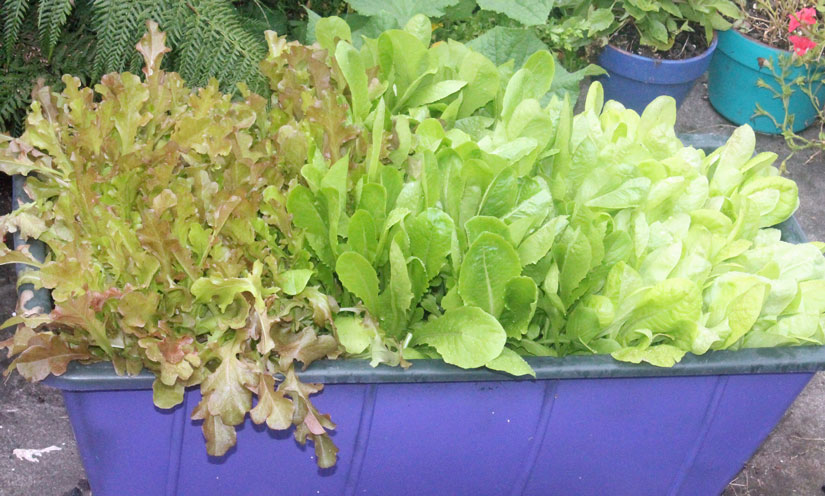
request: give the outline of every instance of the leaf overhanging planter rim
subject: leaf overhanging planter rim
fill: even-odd
[[[382,365],[371,367],[366,359],[332,360],[318,360],[300,373],[303,381],[327,384],[375,384],[473,382],[516,382],[544,380],[608,379],[653,378],[792,373],[811,373],[825,369],[825,346],[799,346],[795,347],[760,348],[710,351],[702,355],[687,355],[673,367],[657,367],[644,363],[636,364],[616,361],[609,355],[572,355],[564,357],[524,357],[536,372],[536,379],[529,376],[514,376],[488,369],[462,369],[436,359],[412,360],[413,365],[407,369]],[[135,376],[117,375],[111,362],[98,362],[86,365],[72,362],[65,375],[48,377],[43,383],[64,390],[77,391],[126,390],[150,390],[156,375],[146,370]]]

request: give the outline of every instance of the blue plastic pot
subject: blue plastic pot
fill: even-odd
[[[652,100],[661,95],[669,95],[675,99],[678,109],[696,82],[707,69],[717,45],[717,40],[715,36],[708,50],[698,56],[682,60],[663,60],[639,56],[612,46],[608,44],[599,57],[598,64],[606,70],[608,74],[598,78],[604,88],[605,99],[615,100],[640,113]]]
[[[734,30],[719,33],[719,43],[717,52],[710,65],[708,77],[708,93],[710,102],[719,113],[736,125],[749,124],[754,130],[765,133],[778,134],[782,131],[769,116],[754,117],[758,104],[781,125],[785,118],[785,109],[781,100],[769,89],[760,87],[756,84],[760,79],[778,91],[780,86],[774,74],[769,67],[764,65],[764,60],[771,60],[774,68],[778,70],[779,58],[791,56],[790,52],[771,47]],[[817,112],[809,97],[796,85],[789,100],[788,115],[794,120],[791,129],[795,132],[803,130],[816,120]],[[800,77],[810,80],[810,67],[793,67],[784,79],[788,82]],[[825,88],[820,83],[815,93],[820,101],[825,101]]]

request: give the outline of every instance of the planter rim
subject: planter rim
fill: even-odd
[[[781,56],[793,56],[793,52],[774,47],[735,29],[731,29],[726,32],[720,33],[721,40],[718,50],[737,63],[751,70],[774,77],[774,73],[768,68],[762,67],[759,63],[758,58],[770,58],[776,60]],[[813,68],[807,65],[794,66],[790,68],[790,74],[783,79],[787,81],[806,74],[806,68],[818,73],[819,69]]]
[[[736,29],[731,28],[727,31],[737,34],[742,37],[764,48],[774,51],[787,54],[792,54],[791,50],[787,50],[775,47],[768,44]],[[729,36],[728,34],[724,36]]]
[[[717,31],[714,31],[714,35],[710,44],[706,50],[700,54],[690,58],[684,59],[657,59],[636,54],[617,47],[609,43],[605,46],[605,50],[609,49],[628,57],[641,62],[642,61],[657,65],[676,66],[699,61],[710,56],[716,48],[718,41],[718,35]]]
[[[410,360],[413,364],[408,370],[382,365],[373,369],[366,360],[318,360],[299,374],[302,381],[337,384],[425,383],[464,382],[485,382],[612,378],[645,378],[691,376],[796,373],[811,373],[825,369],[825,346],[802,346],[798,347],[763,348],[714,351],[701,355],[686,354],[682,361],[669,368],[656,367],[651,365],[618,362],[609,355],[589,355],[556,357],[524,357],[536,372],[536,380],[528,376],[514,377],[501,372],[484,369],[462,369],[437,360]],[[64,375],[44,379],[45,384],[67,391],[133,390],[151,389],[156,376],[145,370],[135,376],[119,376],[110,361],[84,365],[73,362]]]

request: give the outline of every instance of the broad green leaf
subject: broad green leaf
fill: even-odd
[[[506,285],[511,279],[520,275],[521,271],[521,264],[517,253],[510,243],[500,236],[492,233],[483,233],[471,245],[463,260],[459,277],[459,293],[466,304],[476,306],[497,317],[504,308]]]
[[[472,244],[476,239],[484,233],[492,233],[500,236],[509,242],[510,234],[507,225],[498,218],[489,216],[475,216],[468,220],[464,226],[468,244]]]
[[[634,363],[647,362],[655,366],[662,367],[671,367],[681,360],[687,351],[668,344],[658,344],[658,345],[642,348],[629,347],[615,351],[611,354],[616,360]]]
[[[424,105],[436,102],[456,93],[466,86],[467,82],[460,80],[445,80],[434,83],[433,85],[421,86],[417,89],[407,101],[406,105],[412,107]]]
[[[500,86],[500,77],[494,64],[486,57],[481,54],[470,51],[462,60],[458,70],[458,78],[469,83],[462,90],[463,97],[458,116],[460,118],[469,118],[474,112],[494,99]]]
[[[344,347],[347,353],[354,354],[360,354],[366,350],[370,344],[374,336],[374,331],[368,329],[360,318],[347,316],[337,315],[334,321],[337,335],[340,342]]]
[[[389,258],[390,266],[390,276],[389,283],[384,296],[386,303],[390,310],[384,314],[392,316],[391,325],[390,329],[394,331],[399,330],[399,327],[406,323],[407,314],[413,297],[411,280],[404,255],[396,240],[390,244]]]
[[[314,196],[307,187],[298,185],[291,191],[287,201],[287,209],[292,214],[295,225],[307,231],[309,242],[323,262],[331,266],[334,260],[333,253],[328,240],[328,228],[317,207]]]
[[[534,315],[538,297],[538,289],[533,279],[525,276],[521,276],[511,279],[506,285],[504,301],[504,308],[499,319],[509,338],[521,339]]]
[[[566,306],[570,306],[573,302],[573,293],[579,286],[589,271],[592,261],[592,248],[586,237],[580,229],[573,231],[568,231],[561,241],[553,246],[554,255],[559,267],[559,295]]]
[[[514,171],[508,168],[501,171],[493,180],[485,192],[479,211],[479,215],[497,217],[499,218],[511,212],[515,206],[517,200],[519,187],[518,180],[514,175]]]
[[[515,376],[528,375],[535,377],[536,375],[532,368],[525,360],[514,351],[509,348],[505,347],[499,356],[487,363],[486,366],[491,369],[505,372]]]
[[[554,6],[555,0],[478,0],[478,4],[482,9],[494,11],[505,15],[517,21],[526,26],[540,25],[546,23],[551,9]]]
[[[615,18],[612,12],[609,8],[599,8],[589,11],[587,19],[588,29],[588,36],[605,31],[612,26]]]
[[[417,14],[422,14],[429,17],[440,17],[444,15],[446,8],[457,4],[459,0],[399,0],[391,2],[386,2],[382,0],[348,0],[349,5],[360,14],[368,16],[374,16],[385,13],[390,15],[397,21],[399,25],[405,25],[411,18]]]
[[[736,298],[728,307],[728,324],[731,330],[730,334],[724,342],[723,347],[729,347],[735,343],[747,333],[753,326],[756,322],[762,310],[765,298],[768,294],[769,285],[756,283]]]
[[[789,218],[799,206],[798,187],[792,180],[782,177],[760,177],[748,182],[740,189],[739,194],[748,198],[754,202],[756,211],[760,218],[758,223],[759,227],[769,227],[780,223]]]
[[[306,286],[313,273],[313,271],[309,269],[292,269],[279,274],[281,287],[286,294],[294,296],[302,292]]]
[[[523,67],[531,72],[533,77],[526,90],[525,95],[528,98],[541,99],[550,89],[554,78],[556,62],[553,56],[550,52],[541,50],[536,52],[529,57]]]
[[[366,259],[371,262],[375,259],[378,243],[378,235],[375,223],[369,212],[359,209],[353,215],[350,219],[348,227],[347,242],[350,249],[360,254]]]
[[[353,114],[358,121],[363,121],[369,112],[370,108],[368,89],[368,84],[365,67],[360,56],[353,46],[346,42],[342,41],[338,45],[335,50],[335,58],[347,82],[351,94]]]
[[[626,329],[648,329],[653,332],[670,334],[674,339],[682,341],[685,346],[689,347],[693,337],[690,333],[695,331],[695,327],[701,313],[702,305],[701,293],[695,282],[682,278],[675,278],[663,280],[647,290],[633,312],[626,321],[625,325]]]
[[[442,211],[432,208],[419,214],[408,227],[408,232],[410,239],[410,252],[420,259],[425,266],[427,282],[433,278],[439,273],[446,262],[447,256],[450,252],[451,242],[454,230],[454,225],[452,219]]]
[[[453,310],[447,311],[443,316],[429,322],[422,327],[414,331],[412,344],[427,344],[434,347],[441,355],[445,362],[464,368],[476,368],[487,364],[501,354],[506,340],[506,333],[499,323],[493,316],[479,308],[472,306],[466,306]]]
[[[516,68],[520,68],[530,55],[541,50],[549,49],[536,35],[532,29],[512,28],[497,26],[466,44],[467,46],[481,53],[498,65],[503,64],[512,59]]]
[[[336,47],[343,41],[346,46],[347,42],[352,42],[352,37],[349,25],[342,19],[338,17],[332,16],[318,19],[315,25],[315,36],[319,44],[330,54],[335,53],[340,65],[340,59]]]
[[[544,224],[538,229],[523,240],[518,247],[518,252],[522,265],[534,264],[543,258],[551,249],[556,238],[565,228],[568,224],[568,218],[565,216],[559,216]]]
[[[363,301],[366,308],[372,315],[376,316],[381,315],[378,298],[378,279],[375,270],[369,262],[361,255],[355,252],[349,251],[341,254],[338,258],[335,267],[336,272],[344,287],[358,298]]]
[[[430,45],[432,34],[432,25],[430,20],[424,15],[420,14],[416,14],[415,16],[411,17],[404,27],[404,30],[414,35],[426,46]]]
[[[587,201],[585,205],[593,208],[616,209],[637,207],[643,202],[650,188],[651,182],[647,177],[638,177],[622,183],[615,189]]]

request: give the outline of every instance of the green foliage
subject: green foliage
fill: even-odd
[[[40,265],[41,271],[28,273],[29,281],[51,289],[55,306],[50,323],[25,317],[16,342],[3,343],[19,354],[11,368],[37,381],[50,373],[62,373],[68,361],[111,360],[121,374],[146,368],[156,373],[155,404],[167,409],[181,402],[184,388],[200,384],[203,397],[192,416],[202,420],[209,454],[221,456],[235,443],[235,428],[251,409],[253,392],[265,403],[252,414],[254,420],[282,430],[294,425],[298,441],[313,440],[320,465],[334,465],[336,449],[325,438],[334,425],[314,408],[308,398],[322,387],[301,383],[293,374],[293,361],[308,364],[317,359],[339,355],[339,346],[326,324],[332,322],[329,299],[318,292],[317,276],[302,247],[302,235],[292,238],[286,205],[285,148],[294,151],[296,137],[284,131],[305,115],[299,98],[308,98],[308,107],[317,100],[304,92],[307,63],[322,81],[312,80],[324,102],[312,116],[318,118],[344,97],[324,61],[323,52],[297,45],[290,46],[291,62],[280,55],[287,41],[271,36],[273,54],[266,73],[283,83],[271,106],[264,97],[245,91],[240,101],[220,92],[216,82],[198,90],[188,89],[179,75],[161,70],[166,38],[153,23],[137,47],[145,60],[144,79],[129,73],[109,73],[93,89],[66,75],[61,93],[45,87],[37,91],[21,139],[2,138],[3,172],[29,175],[26,187],[34,201],[0,220],[2,232],[16,231],[42,240],[56,256],[41,265],[29,258],[24,263]],[[344,125],[332,114],[333,121],[303,122],[305,132],[323,136],[325,124]],[[36,328],[32,349],[21,349],[21,340]],[[23,252],[5,250],[4,261],[19,259]],[[277,370],[285,377],[277,385],[270,375]]]
[[[0,127],[14,134],[22,132],[24,112],[31,102],[31,91],[39,82],[62,89],[61,75],[68,73],[78,74],[86,83],[89,79],[87,54],[93,50],[94,40],[92,33],[81,29],[72,28],[61,35],[60,41],[55,47],[51,60],[46,60],[42,53],[31,47],[36,41],[37,33],[34,19],[30,18],[23,26],[22,37],[15,46],[15,56],[8,59],[4,71],[0,72]]]
[[[14,358],[10,368],[35,381],[64,372],[69,361],[111,360],[119,372],[153,371],[155,404],[166,409],[182,401],[185,387],[200,385],[202,399],[191,415],[202,422],[207,451],[214,456],[228,452],[246,415],[274,429],[292,429],[299,444],[311,439],[319,467],[334,466],[338,451],[328,433],[336,425],[313,407],[310,397],[323,387],[299,381],[294,367],[344,355],[378,364],[409,366],[412,358],[435,358],[462,367],[485,367],[519,375],[534,373],[524,357],[607,353],[619,360],[671,366],[688,352],[825,343],[825,260],[816,244],[785,244],[771,225],[789,218],[798,205],[796,184],[778,176],[773,153],[753,156],[755,139],[749,127],[738,128],[725,146],[709,154],[683,145],[675,136],[676,103],[666,96],[656,100],[640,115],[616,102],[604,102],[601,85],[592,84],[582,113],[574,116],[570,97],[553,89],[558,69],[550,52],[533,52],[518,68],[505,56],[499,64],[454,40],[430,44],[430,20],[416,14],[404,26],[354,44],[355,31],[341,19],[317,19],[315,33],[320,45],[306,46],[267,32],[267,54],[259,67],[273,92],[268,99],[241,87],[239,99],[220,91],[217,81],[193,92],[178,75],[161,69],[166,40],[153,23],[137,47],[145,61],[143,75],[107,73],[93,89],[66,75],[62,92],[39,88],[21,138],[0,137],[0,170],[25,176],[32,201],[0,219],[0,234],[16,233],[45,242],[50,252],[43,262],[32,259],[29,250],[0,250],[0,264],[23,263],[40,269],[23,273],[20,280],[51,290],[56,309],[46,315],[20,311],[3,326],[17,325],[15,336],[2,344]]]
[[[348,0],[348,4],[358,13],[367,16],[375,16],[382,13],[386,13],[396,20],[397,24],[403,26],[411,18],[416,14],[422,14],[431,17],[439,17],[445,15],[445,9],[457,4],[459,0],[399,0],[388,2],[381,0]]]
[[[825,151],[825,110],[823,98],[823,85],[825,81],[825,66],[822,48],[825,44],[825,23],[814,14],[813,23],[798,22],[803,9],[815,9],[818,14],[825,10],[825,1],[803,2],[796,0],[787,0],[780,2],[757,1],[752,11],[740,5],[746,21],[736,29],[755,37],[776,48],[788,50],[762,61],[763,72],[771,74],[758,80],[757,87],[782,103],[782,112],[778,115],[769,113],[757,101],[754,117],[760,116],[770,119],[776,128],[780,130],[791,153],[782,162],[783,171],[788,160],[800,151],[811,151],[806,163],[813,161]],[[809,100],[811,106],[816,112],[816,119],[812,124],[818,128],[818,132],[794,132],[796,116],[791,107],[791,98],[795,100],[801,98]],[[795,35],[798,41],[811,41],[814,48],[797,49],[788,39]],[[793,31],[789,30],[792,18],[799,24]]]
[[[555,2],[554,0],[478,0],[478,4],[480,8],[501,13],[519,22],[525,26],[531,26],[545,23]]]
[[[68,18],[73,6],[74,0],[39,0],[38,11],[38,26],[40,33],[41,40],[41,45],[47,52],[49,59],[54,48],[58,41],[60,33]]]
[[[608,37],[625,25],[631,25],[639,32],[641,44],[660,51],[666,51],[671,48],[677,35],[684,31],[702,30],[709,45],[715,30],[728,30],[732,25],[725,17],[736,19],[740,17],[739,9],[732,0],[717,0],[710,2],[703,0],[688,0],[684,1],[664,0],[655,1],[647,0],[592,0],[588,20],[600,28],[591,30],[603,37]]]
[[[260,0],[233,2],[226,0],[6,0],[2,4],[4,71],[0,76],[0,96],[4,96],[0,116],[5,128],[12,131],[20,129],[21,111],[30,101],[29,93],[38,77],[44,77],[48,84],[58,84],[62,73],[72,73],[84,79],[96,80],[106,73],[126,70],[138,72],[142,61],[133,48],[145,32],[145,22],[150,19],[155,20],[169,34],[169,43],[175,50],[166,63],[168,67],[179,71],[191,85],[205,86],[212,77],[217,78],[223,91],[235,91],[237,83],[242,82],[258,93],[267,94],[268,86],[256,68],[267,52],[262,36],[265,29],[284,34],[291,30],[286,15],[298,19],[303,12],[290,3],[286,5],[276,2],[271,7]],[[341,2],[328,2],[320,7],[333,10],[341,9]]]

